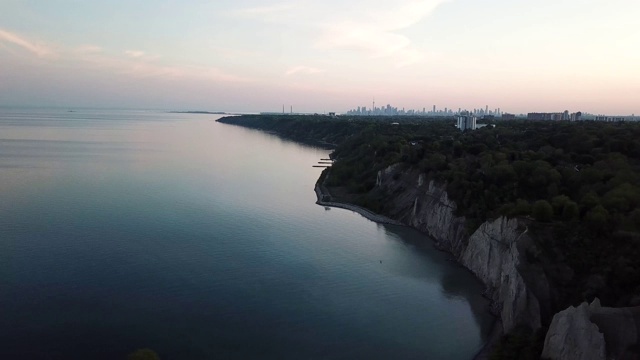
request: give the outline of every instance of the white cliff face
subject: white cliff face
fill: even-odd
[[[433,181],[426,183],[424,176],[416,172],[403,174],[395,181],[392,176],[401,168],[393,166],[378,173],[378,187],[387,193],[390,211],[388,215],[431,236],[439,247],[452,253],[460,263],[472,271],[487,286],[488,294],[493,299],[501,318],[504,333],[508,333],[518,325],[525,325],[535,330],[541,327],[541,308],[539,300],[533,292],[535,286],[541,297],[549,299],[549,286],[543,273],[536,277],[528,286],[522,275],[533,269],[522,254],[533,243],[524,224],[517,219],[498,218],[484,223],[470,235],[466,232],[466,219],[455,215],[457,205],[449,199],[444,186],[436,185]],[[590,305],[585,303],[576,308],[570,307],[554,316],[546,337],[542,358],[565,360],[580,359],[600,359],[611,358],[640,359],[640,307],[617,309],[600,307],[598,299]]]
[[[556,314],[553,319],[546,336],[542,357],[556,360],[591,359],[640,359],[638,348],[640,344],[640,307],[615,308],[601,307],[600,302],[597,298],[591,304],[583,303],[577,307],[570,307]]]
[[[385,170],[378,171],[376,183],[376,186],[382,186],[384,177],[387,177],[395,171],[399,165],[400,164],[395,164],[383,169]]]
[[[454,255],[458,255],[464,246],[465,234],[465,223],[464,218],[455,216],[456,204],[448,198],[447,192],[432,181],[425,185],[410,189],[406,189],[403,194],[398,194],[398,204],[405,201],[404,197],[410,198],[413,204],[413,209],[411,216],[401,219],[409,225],[414,227],[428,234],[434,238],[442,248],[452,252]]]
[[[576,308],[571,307],[556,314],[553,319],[546,336],[542,357],[557,360],[604,360],[606,357],[606,348],[604,336],[600,331],[597,325],[591,322],[590,318],[593,311],[600,307],[598,299],[590,305],[583,303]]]
[[[519,229],[518,220],[501,217],[495,220],[483,223],[469,238],[467,246],[460,257],[460,262],[485,282],[487,286],[493,290],[494,300],[502,306],[501,315],[504,331],[508,332],[520,323],[524,323],[535,329],[540,328],[540,311],[538,301],[528,290],[518,270],[520,263],[520,254],[517,246],[522,236],[526,236],[526,229]]]
[[[410,183],[392,180],[395,168],[390,167],[378,173],[379,186],[383,186],[392,196],[390,200],[392,204],[392,217],[426,233],[435,239],[438,246],[452,253],[460,263],[469,269],[485,283],[491,296],[500,310],[504,331],[508,332],[521,323],[535,330],[541,326],[539,303],[535,296],[529,291],[518,270],[522,260],[517,245],[527,237],[526,228],[520,227],[517,219],[507,219],[503,217],[483,223],[470,237],[465,228],[466,222],[464,218],[455,215],[456,205],[448,196],[445,188],[437,185],[432,181],[426,185],[421,175],[416,174],[418,181]]]

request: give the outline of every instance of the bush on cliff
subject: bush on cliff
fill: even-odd
[[[552,207],[547,200],[539,200],[534,203],[532,209],[532,213],[534,217],[537,221],[545,222],[549,222],[552,218],[554,213]]]

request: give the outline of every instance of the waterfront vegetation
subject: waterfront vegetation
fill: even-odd
[[[372,190],[375,184],[377,171],[398,163],[404,170],[400,175],[417,169],[438,183],[446,184],[448,195],[456,203],[458,215],[468,218],[470,234],[483,222],[500,216],[532,218],[532,229],[537,233],[538,247],[528,254],[530,261],[552,261],[554,265],[567,265],[574,274],[557,274],[549,270],[547,275],[564,290],[559,299],[563,306],[599,297],[606,306],[640,305],[640,185],[640,123],[562,122],[558,123],[517,121],[500,123],[495,128],[489,127],[461,134],[450,122],[430,122],[412,125],[371,125],[341,144],[334,154],[340,160],[333,166],[328,186],[345,186],[350,193],[358,193],[360,203],[384,214],[388,203],[380,194]]]
[[[457,205],[457,215],[467,218],[467,230],[470,234],[484,221],[502,216],[523,218],[529,225],[537,242],[526,253],[528,263],[541,267],[553,289],[551,312],[598,297],[605,306],[640,306],[640,183],[640,123],[630,123],[523,121],[495,121],[495,125],[464,133],[455,128],[453,120],[402,119],[402,123],[395,123],[397,118],[330,119],[326,117],[294,117],[252,118],[254,127],[266,129],[294,139],[304,137],[338,144],[332,156],[337,159],[325,184],[347,200],[383,214],[389,210],[388,195],[375,188],[378,171],[393,165],[399,168],[393,180],[399,181],[417,172],[446,187],[448,195]],[[522,334],[510,335],[525,347],[539,348],[539,337],[531,336],[525,341]],[[519,348],[506,338],[500,348],[509,353]],[[415,179],[408,179],[405,186],[415,186]],[[286,124],[283,132],[277,128]]]
[[[598,296],[606,306],[640,305],[640,200],[640,123],[506,121],[474,131],[461,132],[454,127],[452,120],[423,120],[416,118],[406,118],[394,124],[397,118],[331,118],[324,116],[258,116],[227,118],[247,126],[275,132],[287,138],[338,144],[332,156],[338,160],[332,167],[326,186],[343,189],[354,202],[384,214],[388,203],[374,188],[378,171],[396,163],[403,168],[402,174],[417,169],[438,183],[446,184],[449,197],[456,202],[458,215],[467,217],[470,233],[484,221],[501,216],[530,218],[539,234],[539,249],[556,262],[568,265],[574,273],[568,281],[565,273],[557,278],[571,295],[566,300],[575,303]],[[542,254],[530,253],[530,260],[535,261]]]

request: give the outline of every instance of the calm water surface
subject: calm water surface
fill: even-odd
[[[463,269],[446,260],[447,255],[434,250],[430,241],[410,228],[378,225],[350,211],[316,206],[313,186],[321,170],[311,167],[329,151],[291,143],[263,133],[213,122],[216,116],[137,111],[110,111],[22,110],[0,109],[0,359],[123,359],[136,348],[150,347],[166,359],[469,359],[481,347],[491,322],[481,284]]]

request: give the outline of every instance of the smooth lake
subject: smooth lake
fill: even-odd
[[[432,242],[422,234],[405,227],[378,225],[349,210],[318,207],[313,189],[321,169],[311,167],[330,151],[285,141],[269,134],[214,122],[219,116],[149,111],[0,109],[0,359],[123,359],[136,348],[153,348],[163,360],[189,359],[470,359],[482,347],[492,322],[481,282],[434,248]]]

